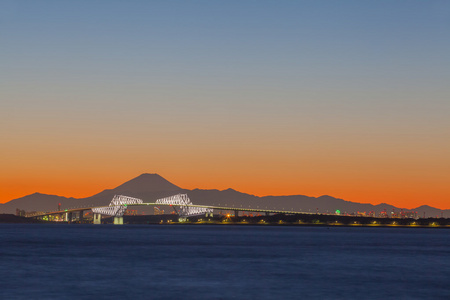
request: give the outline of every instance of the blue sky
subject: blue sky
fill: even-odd
[[[207,169],[209,164],[200,160],[198,153],[219,153],[231,168],[253,168],[242,165],[243,153],[258,151],[255,145],[269,145],[260,160],[270,164],[264,171],[283,175],[283,169],[275,170],[280,157],[289,157],[293,169],[314,168],[323,160],[346,161],[345,166],[337,164],[330,169],[348,168],[383,187],[382,171],[367,175],[375,156],[383,167],[393,167],[393,161],[403,162],[389,172],[402,179],[406,166],[417,165],[429,181],[441,182],[450,165],[448,157],[449,144],[450,80],[450,2],[446,1],[0,1],[0,134],[7,142],[3,150],[3,157],[11,157],[10,172],[35,174],[38,167],[17,167],[19,160],[32,165],[37,157],[25,151],[18,155],[17,150],[33,146],[51,162],[51,158],[59,155],[62,162],[74,156],[68,149],[84,153],[80,161],[94,161],[101,149],[109,149],[120,142],[133,146],[119,146],[111,160],[119,161],[133,154],[137,157],[126,172],[133,174],[139,171],[151,172],[153,167],[183,180],[181,171],[146,161],[145,152],[169,161],[191,160]],[[281,189],[320,193],[314,184],[299,187],[282,183],[282,176],[277,176]],[[173,148],[180,143],[184,143],[185,155],[180,156],[153,148],[155,144]],[[344,197],[353,193],[324,186],[322,192]],[[420,179],[419,175],[399,185],[403,189]],[[284,176],[304,179],[304,175],[291,171]],[[311,165],[294,157],[310,157]],[[443,198],[445,188],[441,185],[430,187],[440,190]],[[217,180],[230,180],[231,175],[220,175]],[[83,143],[91,146],[92,152],[80,148]],[[260,178],[263,186],[265,181],[273,182],[274,178]],[[59,146],[66,150],[60,155],[55,153]],[[316,180],[331,181],[318,175]],[[370,194],[373,187],[361,190]],[[353,176],[347,180],[350,189]]]

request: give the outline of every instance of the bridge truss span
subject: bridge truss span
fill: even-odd
[[[162,204],[174,206],[178,208],[177,212],[180,217],[187,217],[192,216],[203,215],[213,213],[213,209],[209,208],[201,207],[196,207],[192,206],[193,204],[187,195],[188,194],[178,194],[169,197],[163,198],[156,200],[156,204]]]
[[[136,198],[131,197],[122,195],[115,195],[112,200],[110,204],[110,206],[121,205],[125,205],[142,204],[143,202],[143,200]]]
[[[92,208],[93,213],[112,216],[117,217],[122,217],[127,209],[127,205],[132,205],[141,204],[144,202],[140,199],[122,195],[115,195],[112,200],[109,206],[103,207]]]
[[[155,204],[168,205],[174,207],[178,215],[183,218],[194,216],[209,214],[213,214],[213,209],[208,207],[194,206],[187,194],[178,194],[171,196],[167,197],[156,200]],[[115,195],[112,200],[109,206],[92,208],[93,213],[112,216],[117,217],[121,217],[125,214],[128,205],[139,205],[146,204],[140,199],[122,195]]]
[[[116,206],[97,207],[91,209],[93,213],[98,214],[111,216],[118,217],[122,217],[127,209],[127,207],[123,205],[118,205]]]

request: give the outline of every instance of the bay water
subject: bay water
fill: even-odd
[[[450,299],[450,229],[405,228],[334,227],[223,225],[122,225],[36,224],[0,224],[0,299]]]

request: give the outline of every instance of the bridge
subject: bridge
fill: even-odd
[[[240,211],[270,214],[316,214],[304,212],[284,210],[277,210],[254,208],[202,205],[194,205],[186,194],[178,194],[168,197],[159,199],[154,202],[145,203],[142,199],[119,195],[115,195],[112,200],[109,206],[96,206],[68,209],[50,212],[41,212],[28,215],[28,217],[37,218],[46,218],[49,220],[62,220],[68,222],[72,222],[75,216],[78,215],[78,220],[82,222],[85,211],[93,211],[93,224],[101,224],[102,215],[114,217],[114,224],[120,225],[123,224],[123,216],[129,206],[167,206],[172,207],[178,216],[180,221],[185,221],[188,217],[204,215],[212,218],[214,210],[219,210],[234,211],[236,217]]]

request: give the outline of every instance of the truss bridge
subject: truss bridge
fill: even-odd
[[[85,211],[93,211],[93,224],[101,224],[102,216],[109,216],[114,217],[114,224],[123,224],[123,217],[129,206],[168,206],[172,208],[178,216],[181,221],[189,217],[203,215],[207,217],[212,217],[214,210],[234,211],[237,217],[240,211],[251,212],[256,212],[270,214],[275,214],[279,213],[286,214],[314,214],[310,213],[284,210],[272,210],[268,209],[235,207],[222,206],[196,205],[192,203],[187,194],[179,194],[159,199],[154,202],[145,202],[141,199],[122,195],[115,195],[108,206],[98,206],[69,209],[63,211],[43,212],[28,215],[28,217],[39,218],[47,218],[47,220],[57,217],[58,220],[62,220],[67,222],[71,222],[75,214],[78,215],[78,219],[81,223]]]

